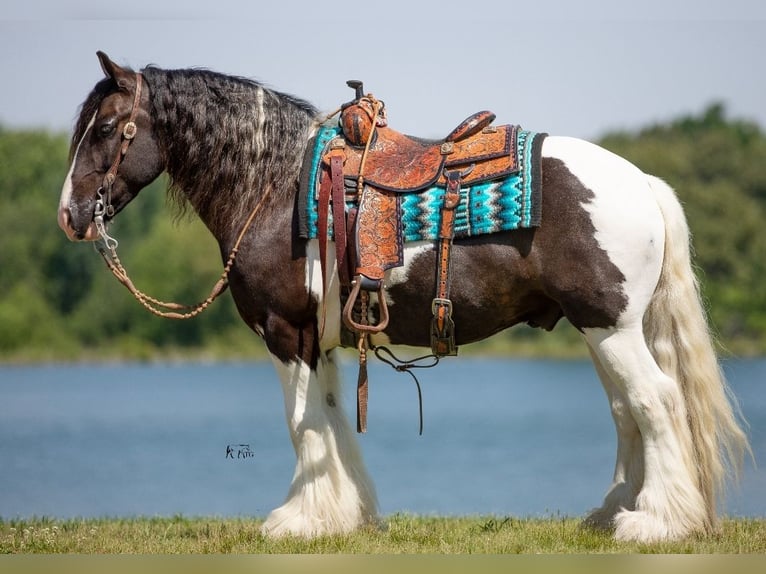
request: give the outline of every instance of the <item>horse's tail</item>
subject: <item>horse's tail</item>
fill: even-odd
[[[713,526],[716,521],[716,502],[723,493],[724,481],[730,473],[738,478],[745,454],[751,451],[746,436],[739,424],[740,412],[730,393],[717,359],[697,280],[692,268],[690,252],[690,233],[682,207],[673,190],[662,180],[649,175],[649,183],[664,217],[666,233],[663,264],[660,279],[643,321],[644,333],[651,352],[663,372],[677,381],[684,398],[693,446],[693,462],[697,472],[698,485],[706,503],[709,525]]]

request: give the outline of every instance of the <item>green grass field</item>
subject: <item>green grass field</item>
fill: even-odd
[[[95,554],[202,554],[210,553],[285,554],[319,553],[324,554],[470,554],[610,554],[614,553],[731,554],[766,554],[766,519],[724,519],[718,532],[711,536],[691,538],[680,542],[652,544],[617,543],[609,533],[580,528],[579,520],[570,518],[524,519],[505,517],[421,517],[406,515],[395,515],[384,518],[379,529],[370,528],[347,535],[322,537],[313,540],[293,539],[272,540],[259,534],[261,520],[175,517],[161,518],[65,520],[40,519],[0,521],[0,554],[58,553]]]

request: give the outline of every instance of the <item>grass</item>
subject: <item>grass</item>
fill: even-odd
[[[679,554],[766,554],[766,519],[724,519],[716,534],[675,542],[644,544],[616,542],[609,533],[580,528],[579,520],[572,518],[452,517],[422,517],[398,514],[385,518],[381,528],[364,529],[347,535],[326,536],[311,540],[292,538],[274,540],[264,537],[259,530],[262,521],[257,519],[190,518],[182,516],[162,518],[56,520],[45,518],[25,520],[0,520],[0,554],[62,553],[87,554],[211,554],[232,553],[263,554],[420,554],[612,554],[616,553]]]

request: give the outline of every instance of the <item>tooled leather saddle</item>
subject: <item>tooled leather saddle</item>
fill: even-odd
[[[356,91],[355,99],[342,106],[340,118],[341,133],[330,142],[322,159],[319,193],[319,220],[320,256],[325,262],[327,229],[331,208],[337,260],[341,284],[353,287],[344,309],[344,323],[353,331],[377,332],[384,329],[388,319],[384,296],[379,296],[380,319],[377,325],[363,324],[355,320],[351,311],[360,291],[381,291],[385,270],[403,264],[401,219],[398,213],[397,195],[420,191],[435,186],[445,188],[439,227],[439,251],[436,294],[433,301],[432,350],[436,356],[456,354],[449,296],[449,252],[454,234],[454,211],[461,199],[460,186],[503,178],[517,170],[516,143],[516,125],[493,126],[495,114],[484,110],[471,115],[441,140],[428,140],[402,134],[388,126],[384,105],[370,94],[364,95],[361,81],[348,81]],[[356,198],[356,205],[345,213],[345,202]]]
[[[399,196],[435,187],[443,190],[438,227],[438,250],[435,295],[432,301],[431,348],[436,357],[457,354],[450,298],[450,253],[455,232],[455,212],[462,199],[460,187],[504,178],[518,170],[517,143],[517,125],[494,126],[495,113],[480,111],[468,117],[441,140],[428,140],[403,134],[389,127],[383,102],[364,92],[361,81],[349,81],[348,85],[356,91],[354,99],[341,107],[338,134],[328,143],[322,156],[319,177],[317,232],[324,285],[327,280],[326,259],[329,231],[333,237],[340,284],[347,296],[343,312],[343,323],[357,336],[360,355],[360,380],[358,386],[358,431],[364,432],[366,425],[366,336],[384,330],[389,320],[383,281],[386,270],[403,264],[403,238]],[[378,293],[379,318],[377,324],[371,324],[368,314],[369,292]]]

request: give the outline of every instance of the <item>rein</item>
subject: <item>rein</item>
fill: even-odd
[[[94,221],[100,238],[95,246],[111,272],[131,293],[142,306],[156,316],[172,319],[187,319],[195,317],[203,311],[220,295],[228,288],[228,276],[236,258],[241,243],[252,222],[270,194],[270,187],[265,191],[250,214],[238,236],[225,265],[222,274],[205,300],[195,305],[187,305],[171,302],[163,302],[140,291],[133,283],[117,254],[118,241],[109,235],[106,230],[105,215],[110,217],[114,215],[114,209],[111,203],[112,190],[118,168],[124,159],[130,144],[137,134],[136,120],[142,88],[142,75],[136,72],[136,90],[129,120],[123,128],[122,141],[118,154],[104,177],[102,184],[97,191],[97,198],[94,213]]]

